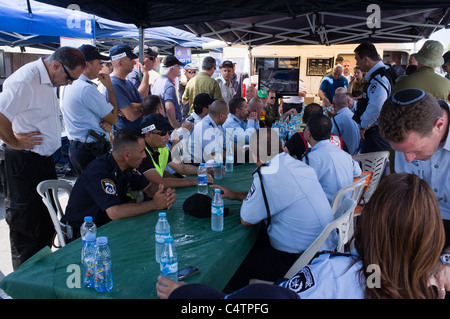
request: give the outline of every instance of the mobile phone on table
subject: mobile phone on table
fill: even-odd
[[[194,275],[200,272],[201,271],[197,268],[192,266],[189,266],[178,271],[178,280],[181,281]]]

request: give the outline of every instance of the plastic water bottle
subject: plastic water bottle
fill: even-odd
[[[82,250],[83,261],[84,283],[86,287],[95,287],[95,264],[96,242],[96,235],[93,233],[86,233],[85,239]]]
[[[159,218],[156,225],[155,230],[155,258],[158,263],[160,262],[160,258],[164,245],[164,239],[170,236],[170,226],[166,217],[166,213],[164,212],[160,212],[159,214]]]
[[[113,286],[112,269],[112,261],[111,254],[110,250],[108,246],[108,241],[107,237],[98,237],[96,240],[95,265],[95,289],[99,292],[106,292],[111,290]]]
[[[198,168],[198,193],[207,195],[208,194],[207,175],[207,169],[205,165],[205,163],[201,163],[199,167]]]
[[[233,172],[234,154],[233,145],[234,144],[230,143],[227,145],[226,152],[226,156],[225,171],[228,172]]]
[[[84,223],[82,224],[80,228],[80,232],[82,240],[82,247],[83,247],[85,242],[85,238],[88,233],[93,233],[96,237],[97,228],[91,216],[85,216],[84,219]],[[81,261],[83,265],[83,256],[81,253]]]
[[[217,179],[222,179],[223,177],[223,162],[222,151],[221,149],[217,149],[215,153],[214,164],[214,178]]]
[[[221,190],[219,189],[215,189],[214,192],[214,196],[212,201],[211,214],[211,229],[214,231],[222,231],[223,229],[224,207],[223,200],[221,194]]]
[[[175,248],[173,244],[173,238],[174,237],[170,236],[165,238],[163,252],[162,250],[160,261],[160,272],[162,276],[166,278],[175,282],[178,282],[178,265],[177,254]]]

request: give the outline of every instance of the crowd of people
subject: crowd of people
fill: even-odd
[[[322,102],[305,105],[306,87],[301,83],[297,96],[280,98],[277,92],[259,90],[250,84],[243,93],[242,77],[235,72],[235,63],[226,59],[218,67],[220,75],[215,78],[216,60],[209,56],[203,59],[201,65],[185,64],[170,54],[159,61],[157,47],[132,48],[123,44],[112,47],[107,57],[91,44],[77,48],[61,47],[50,56],[25,65],[7,79],[0,94],[0,135],[5,152],[4,168],[6,220],[9,226],[12,258],[14,270],[43,247],[52,245],[54,230],[51,219],[36,190],[37,184],[44,180],[57,178],[52,154],[61,146],[60,108],[69,142],[69,161],[78,176],[69,198],[65,216],[61,221],[73,229],[74,239],[80,236],[79,230],[85,216],[91,216],[98,227],[114,220],[171,208],[177,200],[176,189],[197,185],[197,165],[207,162],[224,163],[226,149],[232,147],[235,164],[255,163],[257,168],[253,174],[253,183],[248,191],[240,192],[221,186],[209,171],[207,180],[211,187],[220,189],[224,198],[241,201],[241,222],[245,226],[263,223],[256,243],[227,285],[226,292],[217,292],[203,285],[183,285],[160,277],[156,288],[161,298],[184,298],[202,293],[219,298],[236,297],[236,291],[248,290],[249,279],[254,278],[276,282],[267,292],[305,298],[442,298],[450,288],[448,259],[439,257],[450,252],[450,189],[447,184],[450,159],[448,143],[450,80],[433,72],[436,67],[449,68],[449,54],[438,41],[428,40],[413,57],[403,75],[394,66],[384,64],[373,43],[363,42],[354,51],[357,65],[351,74],[349,60],[338,59],[335,67],[323,76],[317,95]],[[330,205],[336,193],[361,175],[361,168],[351,155],[391,150],[391,164],[395,173],[384,177],[370,200],[364,207],[353,238],[355,250],[343,255],[332,254],[337,239],[331,236],[320,250],[326,250],[291,278],[283,278],[284,274],[334,218]],[[296,114],[301,116],[305,129],[281,140],[275,122],[291,120]],[[365,281],[372,263],[381,267],[381,287],[370,288]],[[156,81],[150,79],[160,61],[161,65]]]

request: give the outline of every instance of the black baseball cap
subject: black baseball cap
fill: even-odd
[[[83,54],[86,61],[91,61],[97,59],[104,61],[110,60],[111,59],[107,56],[104,56],[99,53],[99,49],[96,47],[88,44],[84,44],[77,48],[83,53]]]
[[[143,45],[143,54],[144,54],[155,57],[158,56],[158,53],[152,50],[149,46],[145,45]],[[137,46],[133,49],[133,53],[137,55],[139,54],[139,46]]]
[[[127,45],[125,44],[121,44],[115,46],[110,49],[109,53],[111,60],[116,60],[122,58],[126,56],[130,58],[131,59],[137,59],[138,57],[137,55],[133,53],[131,48]]]
[[[166,56],[163,63],[165,67],[170,67],[176,65],[184,66],[184,63],[183,63],[176,58],[176,57],[172,55],[167,55],[169,56]]]
[[[219,67],[219,69],[222,69],[224,67],[229,67],[233,68],[234,66],[233,62],[229,60],[225,60],[227,61],[222,62]]]
[[[142,121],[140,125],[141,129],[141,134],[146,134],[144,133],[150,132],[156,129],[161,131],[165,131],[169,132],[173,131],[173,129],[168,120],[162,115],[158,113],[152,113],[145,117]]]

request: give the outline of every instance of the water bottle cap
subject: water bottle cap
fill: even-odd
[[[160,212],[159,215],[159,217],[166,217],[167,216],[166,212]]]
[[[97,234],[93,233],[90,232],[86,234],[84,240],[87,241],[96,241],[96,235]]]
[[[221,191],[221,190],[217,188],[213,191],[216,193],[219,193],[220,195]]]
[[[205,166],[205,163],[200,163],[200,166],[203,167]]]
[[[106,245],[108,244],[108,240],[107,237],[101,236],[103,237],[97,237],[96,242],[97,245]]]
[[[167,236],[169,237],[165,237],[164,242],[167,243],[172,243],[173,241],[173,237],[171,236]]]
[[[86,221],[91,222],[93,220],[92,217],[93,216],[85,216],[84,219],[85,223]]]

